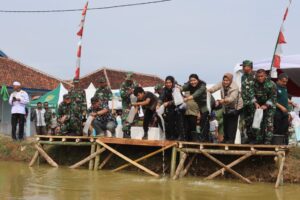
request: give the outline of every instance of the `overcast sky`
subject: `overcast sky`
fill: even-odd
[[[168,75],[173,75],[181,83],[187,80],[189,74],[196,73],[204,80],[210,83],[218,82],[224,72],[232,72],[236,63],[246,59],[261,60],[272,56],[279,29],[288,0],[174,0],[166,3],[104,10],[88,11],[86,21],[83,44],[82,57],[81,76],[105,66],[118,69],[154,74],[163,78]],[[82,12],[64,13],[18,14],[0,13],[1,27],[0,47],[8,56],[45,72],[63,79],[70,79],[74,76],[78,37],[76,35]],[[0,0],[2,10],[36,10],[82,8],[86,0],[28,0],[24,1],[16,0]],[[288,43],[283,48],[284,55],[299,54],[300,40],[300,1],[294,0],[285,25],[285,36]],[[89,7],[96,7],[149,1],[151,0],[90,0]]]

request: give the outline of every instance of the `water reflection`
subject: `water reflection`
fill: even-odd
[[[93,199],[148,199],[159,199],[182,200],[201,199],[210,200],[214,199],[247,200],[256,200],[261,199],[265,200],[272,199],[282,200],[289,199],[297,199],[300,192],[300,185],[286,185],[275,191],[274,184],[269,184],[255,183],[251,185],[232,181],[203,181],[199,178],[186,178],[174,181],[165,177],[160,179],[153,178],[146,175],[137,175],[133,173],[113,173],[106,171],[99,171],[97,172],[85,170],[72,170],[65,168],[52,168],[45,166],[30,168],[25,164],[9,162],[0,162],[0,199],[6,200],[25,199],[50,200],[54,199],[63,200],[70,199],[74,200]]]

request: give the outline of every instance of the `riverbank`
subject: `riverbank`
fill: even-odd
[[[275,182],[277,174],[277,169],[274,163],[274,157],[253,157],[249,159],[233,168],[234,169],[252,181],[257,182]],[[14,161],[29,162],[34,154],[35,150],[33,147],[34,140],[30,139],[20,142],[13,142],[9,137],[1,135],[0,138],[0,160]],[[89,154],[89,147],[56,146],[49,146],[48,151],[50,156],[61,165],[71,165],[82,159]],[[284,180],[288,183],[300,183],[300,147],[291,147],[286,159],[284,170]],[[205,177],[217,170],[220,167],[215,164],[206,158],[198,155],[191,167],[188,176],[196,176]],[[163,171],[167,174],[169,172],[170,164],[170,151],[168,151],[163,154],[165,155],[159,154],[142,162],[145,166],[154,171],[160,173]],[[119,146],[118,149],[123,152],[130,157],[134,159],[154,150],[156,148],[149,148],[126,146]],[[125,163],[120,159],[114,156],[110,162],[106,165],[104,169],[112,169]],[[225,163],[229,163],[237,158],[233,156],[215,156]],[[234,179],[236,178],[227,173],[226,173],[218,178],[225,179],[230,178]],[[137,168],[132,166],[127,168],[128,171],[137,171]],[[104,153],[102,158],[105,158],[108,154]]]

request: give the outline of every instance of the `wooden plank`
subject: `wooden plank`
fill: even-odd
[[[283,169],[285,161],[285,156],[279,155],[280,164],[279,171],[277,176],[276,185],[275,183],[275,188],[278,188],[280,184],[283,184]]]
[[[58,164],[43,150],[39,145],[35,144],[34,146],[42,157],[45,158],[45,159],[50,165],[54,167],[58,167]]]
[[[202,154],[206,156],[208,158],[224,168],[231,173],[244,181],[245,181],[245,182],[250,184],[251,182],[250,180],[244,177],[232,169],[228,167],[220,161],[206,152],[204,151],[202,151]]]
[[[238,164],[249,157],[253,155],[253,152],[248,152],[248,153],[239,158],[227,165],[227,167],[231,168],[236,165]],[[204,179],[206,180],[210,180],[221,174],[225,169],[226,168],[222,168],[217,171],[213,173]]]
[[[100,137],[98,136],[99,137],[87,136],[64,136],[52,135],[54,136],[50,135],[35,135],[36,138],[41,138],[39,139],[46,138],[55,138],[59,139],[63,138],[70,139],[74,139],[78,138],[83,139],[98,138]]]
[[[92,170],[94,165],[94,159],[91,159],[89,162],[89,170]],[[95,152],[96,146],[96,144],[92,144],[91,146],[90,155],[91,155]]]
[[[39,142],[40,144],[53,145],[57,145],[72,146],[89,146],[93,143],[89,142],[71,142],[55,141],[50,142],[48,141],[44,141],[40,140]]]
[[[196,157],[196,154],[194,154],[192,158],[191,158],[186,166],[181,172],[179,176],[180,178],[184,177],[187,173],[189,169],[192,164],[192,163]]]
[[[134,139],[122,138],[118,138],[100,137],[102,138],[98,138],[97,140],[102,142],[106,144],[115,144],[128,145],[145,146],[167,146],[172,144],[176,144],[176,142],[174,141],[155,140],[140,140]]]
[[[99,139],[97,139],[96,142],[107,149],[108,150],[115,154],[116,155],[120,157],[128,162],[129,162],[139,168],[147,173],[152,175],[156,177],[158,177],[160,176],[156,173],[145,167],[141,165],[129,158],[112,148],[103,142]]]
[[[184,166],[184,163],[187,157],[187,155],[188,154],[184,153],[183,152],[182,157],[179,163],[174,176],[173,175],[173,180],[176,180],[179,176],[179,175],[182,170]]]
[[[32,159],[29,164],[29,167],[32,167],[38,158],[39,154],[39,153],[40,152],[36,151],[33,157],[32,158]]]
[[[111,158],[114,154],[111,152],[110,152],[108,156],[104,159],[102,163],[100,164],[99,169],[102,169],[105,165]]]
[[[204,150],[189,148],[183,148],[178,150],[180,151],[188,153],[200,153],[200,155],[203,151],[210,154],[227,155],[242,155],[246,154],[250,152],[256,152],[252,155],[258,155],[273,156],[279,154],[274,151],[263,151],[259,150],[255,151],[246,150],[248,151],[240,150],[230,150],[212,149],[202,149]]]
[[[175,146],[172,148],[172,151],[171,162],[170,177],[173,177],[175,174],[176,167],[177,157],[177,150]]]
[[[97,171],[99,166],[100,158],[100,154],[99,154],[95,157],[94,170],[95,171]],[[96,151],[100,151],[98,150],[102,147],[99,145],[96,146]]]
[[[99,154],[100,154],[106,150],[106,148],[100,148],[102,149],[97,149],[99,150],[95,152],[82,160],[69,167],[69,168],[74,169],[84,164],[94,158]]]
[[[148,154],[142,157],[135,160],[133,161],[138,162],[153,156],[172,147],[176,145],[177,144],[170,144],[172,145],[167,146],[155,151]],[[126,163],[128,164],[125,164],[111,171],[114,172],[115,172],[123,169],[133,164],[130,163]]]

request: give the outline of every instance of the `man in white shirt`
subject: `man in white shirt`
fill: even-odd
[[[37,103],[37,107],[31,114],[31,121],[33,121],[35,122],[36,130],[36,134],[38,135],[42,135],[47,133],[46,128],[45,115],[46,111],[43,107],[42,101]]]
[[[15,140],[20,139],[18,140],[23,140],[24,131],[25,117],[26,112],[25,109],[26,104],[30,103],[29,102],[29,97],[27,93],[23,90],[21,90],[21,86],[20,82],[15,81],[14,83],[13,81],[13,87],[14,91],[10,96],[9,101],[10,105],[12,105],[11,113],[12,113],[11,121],[12,129],[12,139]],[[19,133],[17,138],[16,132],[17,124],[19,124]]]

